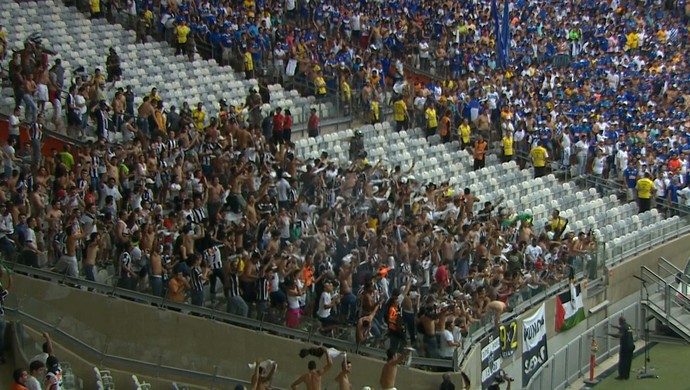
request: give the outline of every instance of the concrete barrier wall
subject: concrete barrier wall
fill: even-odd
[[[299,359],[297,354],[305,345],[301,342],[233,326],[209,319],[195,317],[120,299],[113,298],[18,275],[15,292],[22,310],[53,324],[97,348],[103,348],[109,354],[228,377],[249,379],[251,373],[245,364],[257,358],[271,358],[279,363],[280,368],[273,384],[284,388],[305,371],[308,359]],[[679,267],[684,267],[690,252],[690,240],[685,236],[633,258],[611,269],[608,276],[608,286],[593,293],[585,292],[585,308],[588,309],[608,299],[611,305],[639,291],[640,286],[632,276],[639,274],[642,265],[655,269],[659,257],[663,257]],[[574,329],[561,334],[555,333],[555,297],[545,301],[546,317],[550,351],[554,351],[566,344],[587,328],[606,318],[608,309],[593,315]],[[355,374],[351,376],[354,387],[377,386],[383,361],[355,355],[351,357]],[[440,374],[402,367],[398,373],[398,386],[411,390],[436,388],[441,381]],[[480,350],[474,346],[463,363],[463,369],[472,380],[472,388],[479,388],[481,373]],[[520,341],[517,353],[504,362],[504,367],[518,380],[522,345]],[[340,368],[336,364],[323,383],[330,383]],[[522,319],[532,314],[533,309],[518,318],[518,335],[522,334]],[[454,375],[454,383],[461,384],[460,376]],[[156,373],[141,373],[155,378]],[[198,384],[213,388],[212,383]]]
[[[309,358],[301,359],[297,356],[300,349],[309,346],[304,343],[211,320],[93,293],[16,274],[14,293],[21,311],[41,319],[74,336],[105,353],[131,359],[235,378],[249,380],[251,373],[246,364],[258,358],[276,360],[280,366],[273,382],[274,386],[287,389],[295,379],[306,371]],[[355,389],[367,386],[377,387],[383,361],[356,355],[347,355],[353,364],[352,383]],[[411,390],[425,390],[437,388],[441,381],[441,374],[404,367],[399,367],[397,381],[398,387]],[[334,387],[333,379],[340,370],[340,361],[336,361],[324,380],[324,387]],[[212,383],[193,383],[209,388],[222,388]],[[93,374],[74,371],[82,378],[92,378]],[[156,372],[140,372],[144,376],[157,377]],[[462,383],[458,374],[452,377],[457,384]],[[164,379],[187,381],[178,378]]]

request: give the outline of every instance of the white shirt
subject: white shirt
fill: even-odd
[[[594,158],[593,167],[593,173],[597,175],[602,175],[604,170],[605,161],[605,157],[601,156],[602,157],[596,157]]]
[[[493,91],[487,94],[487,99],[489,106],[490,109],[496,109],[497,107],[498,97],[499,99],[498,93],[497,93]]]
[[[42,385],[35,377],[31,376],[29,376],[25,385],[25,387],[29,390],[43,390]]]
[[[665,192],[665,184],[663,179],[659,178],[658,178],[654,180],[654,186],[657,190],[657,197],[663,197]]]
[[[116,186],[110,187],[106,185],[102,190],[102,194],[103,192],[101,206],[102,208],[105,203],[105,198],[108,196],[113,196],[114,201],[115,205],[122,197],[117,187]]]
[[[328,292],[324,291],[321,296],[319,303],[319,309],[317,313],[317,315],[321,318],[325,318],[329,317],[331,312],[331,308],[327,307],[327,306],[331,304],[332,300],[331,294]]]
[[[449,329],[445,329],[441,334],[441,340],[439,348],[439,355],[443,358],[453,358],[455,347],[448,344],[456,342],[455,341],[452,333]]]
[[[276,47],[274,50],[274,56],[275,60],[274,64],[277,66],[282,66],[284,63],[284,57],[286,53],[285,52],[282,48],[283,47]]]
[[[8,214],[4,216],[0,215],[0,230],[7,231],[10,233],[0,232],[0,238],[4,237],[8,234],[13,234],[14,232],[12,215],[13,214],[9,213]]]
[[[19,117],[18,117],[13,114],[9,116],[9,134],[18,136],[20,135],[19,124],[20,126],[20,121]]]
[[[617,168],[623,170],[627,168],[628,162],[629,157],[627,151],[622,150],[618,150],[616,158],[617,162]]]
[[[85,98],[81,95],[77,94],[75,97],[75,103],[77,110],[77,112],[81,115],[85,114],[87,111],[86,102]]]
[[[27,227],[26,231],[25,246],[26,246],[32,249],[37,249],[36,235],[33,229]]]
[[[361,18],[360,14],[354,14],[351,19],[352,30],[355,31],[360,31],[361,29]]]
[[[561,139],[561,145],[563,149],[567,149],[569,151],[570,148],[572,143],[570,134],[563,134],[562,138]]]
[[[424,41],[419,43],[419,47],[420,55],[419,53],[420,58],[429,58],[430,54],[429,53],[429,44],[426,42]]]
[[[289,182],[285,179],[283,178],[276,183],[277,196],[277,200],[280,201],[285,202],[289,200],[288,193],[290,189],[290,187]]]
[[[541,256],[542,252],[542,248],[536,245],[532,245],[530,244],[525,250],[525,254],[526,258],[534,262]]]
[[[586,155],[588,150],[588,146],[586,142],[581,139],[575,145],[575,149],[577,150],[577,154],[584,155]]]
[[[286,0],[286,10],[291,11],[295,10],[296,6],[296,1],[294,0]]]

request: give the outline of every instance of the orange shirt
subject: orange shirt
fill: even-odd
[[[24,386],[18,383],[15,382],[10,385],[9,390],[27,390],[27,387]]]
[[[185,283],[181,282],[176,278],[172,278],[169,282],[166,297],[169,301],[180,303],[184,303],[185,299],[185,293],[186,289]]]
[[[389,307],[387,315],[388,315],[388,329],[395,331],[398,330],[398,323],[399,309],[397,305],[392,303]]]
[[[313,281],[314,269],[312,266],[304,266],[304,267],[302,271],[302,275],[305,282],[305,286],[308,288],[312,286]]]
[[[484,160],[485,152],[488,144],[486,140],[482,141],[476,141],[474,147],[474,158],[477,160]]]
[[[677,159],[670,159],[668,162],[668,164],[669,170],[674,171],[677,169],[680,169],[682,166],[680,159],[675,158]]]
[[[447,116],[443,116],[441,122],[441,126],[440,135],[445,137],[449,135],[450,133],[451,121],[449,117]]]

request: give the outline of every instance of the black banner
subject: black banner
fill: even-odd
[[[507,358],[513,355],[516,351],[518,347],[518,340],[519,338],[517,330],[517,322],[518,321],[514,320],[506,324],[501,325],[499,328],[499,336],[501,343],[501,354],[503,358]]]
[[[495,375],[502,367],[501,345],[502,343],[498,331],[494,331],[489,336],[484,338],[481,342],[481,367],[482,389],[486,390],[494,381]]]

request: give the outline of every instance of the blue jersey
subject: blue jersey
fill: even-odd
[[[623,173],[628,188],[635,188],[637,183],[639,172],[637,168],[626,168]]]

